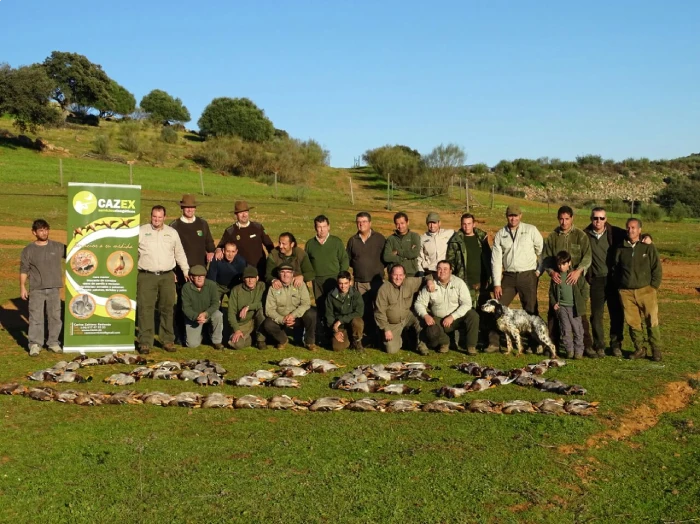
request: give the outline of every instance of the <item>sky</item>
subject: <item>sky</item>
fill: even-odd
[[[63,4],[41,0],[0,0],[0,60],[14,67],[43,61],[54,50],[82,53],[135,95],[137,102],[152,89],[162,89],[183,101],[193,117],[186,127],[195,129],[203,108],[215,97],[248,97],[263,109],[275,126],[300,139],[314,138],[331,152],[331,165],[349,168],[366,150],[388,144],[404,144],[427,155],[438,144],[456,143],[465,149],[468,164],[483,162],[492,166],[502,159],[549,157],[572,161],[577,155],[597,154],[620,161],[628,157],[673,158],[700,151],[700,1],[620,0],[565,2],[557,0],[370,1],[276,0],[239,1],[125,0],[106,2],[75,0]]]

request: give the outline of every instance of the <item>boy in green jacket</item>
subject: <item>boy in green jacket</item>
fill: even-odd
[[[582,317],[586,310],[586,302],[588,298],[588,284],[584,278],[579,278],[576,283],[572,284],[567,283],[567,276],[571,269],[572,257],[568,251],[559,251],[556,256],[556,262],[561,281],[557,284],[553,278],[550,282],[549,298],[550,305],[558,317],[562,344],[566,351],[567,358],[583,359],[584,346],[583,337],[584,335]]]
[[[346,271],[341,271],[336,278],[337,288],[330,292],[326,298],[326,322],[331,331],[332,349],[338,351],[350,347],[350,339],[352,339],[352,348],[359,351],[363,349],[362,340],[364,329],[364,302],[361,294],[351,286],[351,274]]]

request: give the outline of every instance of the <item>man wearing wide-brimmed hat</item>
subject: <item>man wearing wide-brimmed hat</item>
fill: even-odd
[[[181,216],[169,225],[178,232],[190,267],[197,265],[202,265],[206,267],[207,263],[211,261],[214,256],[215,247],[213,238],[208,223],[203,219],[195,215],[198,204],[194,194],[184,194],[179,204],[181,209]],[[184,319],[182,315],[182,288],[185,283],[184,275],[176,267],[177,282],[176,289],[178,298],[175,313],[175,325],[176,344],[181,344],[184,339]]]
[[[238,247],[238,251],[248,264],[257,268],[260,275],[265,275],[266,253],[270,253],[274,247],[274,243],[265,230],[262,224],[250,220],[249,215],[251,208],[246,201],[240,200],[235,202],[233,212],[236,216],[236,222],[226,229],[216,248],[216,259],[220,260],[223,256],[223,251],[227,242],[234,242]]]

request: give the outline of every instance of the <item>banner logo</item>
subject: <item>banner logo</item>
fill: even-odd
[[[97,206],[97,199],[93,193],[89,191],[79,191],[73,199],[73,207],[75,211],[82,215],[88,215],[94,212]]]

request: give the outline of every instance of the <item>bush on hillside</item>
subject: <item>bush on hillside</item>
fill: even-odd
[[[105,135],[97,135],[92,143],[93,147],[93,152],[99,155],[106,156],[110,155],[111,147],[111,141],[109,136]]]
[[[681,203],[687,206],[694,217],[700,217],[700,171],[690,176],[688,179],[671,179],[667,185],[657,196],[656,200],[662,207],[668,211],[672,210],[676,203]]]
[[[683,220],[692,216],[692,209],[687,205],[681,202],[676,202],[671,209],[669,213],[669,218],[674,222],[682,222]]]
[[[142,139],[140,133],[140,126],[138,122],[125,122],[120,127],[120,144],[121,148],[130,153],[138,153],[143,150],[142,143]]]
[[[178,134],[176,130],[169,126],[165,126],[161,129],[160,138],[163,142],[170,144],[176,144],[178,141]]]
[[[641,206],[640,213],[641,217],[645,222],[654,223],[659,221],[663,219],[665,213],[662,208],[656,205],[652,204],[644,204]]]

